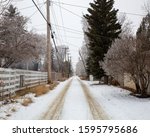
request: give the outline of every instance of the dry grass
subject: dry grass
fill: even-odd
[[[10,114],[5,115],[8,117],[9,117],[12,115]]]
[[[23,96],[27,94],[31,93],[35,94],[36,98],[38,96],[40,96],[47,93],[48,92],[50,92],[48,91],[54,89],[54,86],[55,88],[58,84],[58,82],[53,82],[52,84],[48,85],[45,84],[32,87],[27,88],[22,90],[17,91],[15,96],[12,98],[17,98],[21,96]]]
[[[66,77],[59,79],[58,81],[62,82],[68,79],[69,78],[64,78]]]
[[[11,109],[12,112],[16,112],[16,109],[14,108]]]
[[[24,106],[27,106],[33,102],[31,98],[25,98],[21,104]]]
[[[128,87],[120,87],[126,90],[133,92],[131,93],[136,93],[136,90],[132,88]]]
[[[58,84],[58,82],[54,82],[50,85],[49,86],[49,90],[53,90]]]
[[[86,77],[80,76],[80,79],[83,80],[88,80],[88,77]]]

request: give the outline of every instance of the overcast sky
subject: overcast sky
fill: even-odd
[[[51,21],[54,32],[55,30],[55,35],[57,43],[57,45],[66,45],[69,47],[72,58],[72,60],[74,67],[77,62],[79,57],[78,52],[83,42],[83,38],[81,18],[83,14],[87,13],[87,9],[83,7],[89,7],[89,2],[93,2],[93,0],[52,0],[55,2],[52,2],[51,7]],[[42,34],[40,33],[46,34],[46,25],[45,21],[34,6],[32,2],[32,0],[15,0],[14,4],[20,9],[21,14],[25,16],[30,18],[30,23],[29,21],[28,28],[31,29],[35,28],[33,29],[38,33]],[[142,17],[141,15],[145,15],[145,13],[142,7],[146,1],[147,0],[115,0],[115,8],[119,9],[119,12],[123,12],[128,14],[127,15],[128,19],[133,22],[133,29],[135,33],[141,21]],[[45,0],[34,0],[38,5],[45,16],[46,10],[46,5],[44,4]],[[83,6],[82,8],[80,7],[70,6],[66,4]],[[61,1],[61,4],[57,3]]]

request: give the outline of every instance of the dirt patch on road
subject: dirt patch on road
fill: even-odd
[[[86,98],[90,108],[92,115],[94,120],[108,120],[109,118],[108,117],[102,108],[102,107],[93,97],[90,92],[89,88],[80,80],[79,81],[80,83]]]
[[[46,120],[58,120],[60,115],[61,115],[62,109],[64,104],[65,96],[71,84],[72,80],[72,78],[62,90],[60,93],[54,100],[50,106],[49,109],[44,115],[41,119]]]

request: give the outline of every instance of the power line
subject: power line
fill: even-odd
[[[69,28],[66,29],[71,30],[71,31],[69,31],[65,30],[69,33],[78,34],[79,35],[83,35],[81,36],[85,35],[85,32],[80,31]],[[107,36],[105,36],[97,34],[89,34],[94,36],[97,37],[101,37],[105,38],[112,39],[111,37]],[[56,25],[59,27],[63,27],[64,26],[60,26]],[[72,31],[76,31],[77,32],[70,32]],[[56,24],[51,24],[54,25]],[[66,28],[66,27],[65,26],[65,28]]]
[[[59,3],[63,5],[71,6],[81,8],[85,8],[85,9],[89,8],[84,6],[78,5],[70,4],[62,2],[52,1],[51,2],[55,3]]]
[[[35,0],[32,0],[32,1],[40,13],[48,24],[51,30],[51,25],[47,20],[37,5],[34,1]],[[98,37],[108,38],[111,39],[111,37],[104,36],[96,34],[91,34]],[[68,11],[74,14],[74,13],[68,10],[66,11]],[[81,33],[80,35],[82,35]]]
[[[74,32],[67,30],[65,31],[68,33],[77,34],[78,36],[78,34],[83,36],[85,34],[81,32]],[[36,29],[39,31],[43,31],[44,29],[45,28],[41,29]],[[61,30],[61,28],[57,28],[56,30]],[[60,34],[59,35],[60,37]],[[67,35],[66,34],[66,36],[67,36]]]
[[[146,15],[132,13],[123,12],[119,11],[121,12],[118,11],[118,13],[126,14],[131,15],[140,16],[144,17]]]
[[[46,2],[47,6],[47,20],[40,9],[37,5],[34,0],[32,0],[33,3],[36,7],[42,16],[43,18],[47,23],[47,65],[48,79],[48,83],[51,83],[52,82],[51,79],[52,81],[51,76],[51,46],[50,43],[51,45],[50,40],[50,33],[51,27],[50,23],[49,10],[49,1],[47,0],[47,4]]]
[[[89,34],[92,35],[96,37],[100,37],[109,39],[113,39],[111,37],[107,36],[105,36],[97,34]],[[80,31],[78,32],[73,32],[65,30],[69,33],[74,33],[72,34],[82,35],[83,36],[85,34],[84,33]],[[42,31],[42,30],[41,29],[41,31]],[[82,33],[83,33],[83,34],[82,34]]]
[[[58,51],[54,37],[53,33],[52,32],[51,37],[52,37],[55,48],[56,52],[58,52]]]
[[[62,5],[66,5],[80,8],[85,8],[86,9],[90,7],[87,7],[79,5],[70,4],[62,2],[50,1],[53,2],[55,4],[56,3],[60,4],[59,3]],[[125,12],[121,11],[118,11],[118,13],[126,14],[130,15],[141,16],[145,16],[145,15],[134,13]],[[25,7],[18,10],[24,10],[29,8],[33,8],[35,6],[27,6],[29,7]],[[40,3],[37,5],[41,5],[46,2],[42,2],[44,3]],[[57,6],[58,6],[58,5],[57,4]],[[78,14],[78,16],[79,16],[79,15]]]
[[[76,16],[80,18],[83,18],[81,16],[65,8],[61,6],[60,5],[61,8],[67,11]],[[55,3],[54,4],[57,6],[60,6]]]
[[[51,34],[52,40],[53,38],[54,47],[56,51],[56,55],[59,67],[59,72],[61,68],[63,72],[63,65],[64,64],[60,63],[60,57],[62,62],[63,60],[63,59],[59,52],[57,48],[55,39],[53,34],[54,32]]]
[[[75,32],[84,33],[81,31],[70,28],[58,25],[54,24],[50,24],[56,26],[57,27],[64,28],[68,30],[75,31]]]
[[[63,5],[71,6],[75,7],[80,8],[88,9],[89,7],[82,6],[80,5],[71,4],[62,2],[59,3]],[[124,11],[118,11],[118,13],[122,13],[131,15],[140,16],[145,16],[145,15],[134,13],[122,12]],[[58,3],[60,2],[52,1],[54,3]]]
[[[71,33],[83,36],[84,35],[85,35],[82,31],[74,32],[68,31],[66,30],[67,33]],[[113,39],[111,37],[107,36],[105,36],[97,34],[89,34],[95,36],[96,37],[100,37],[109,39]],[[67,36],[69,37],[76,38],[76,37],[71,36]],[[40,30],[38,31],[42,31],[44,30]],[[52,25],[54,25],[53,23]],[[71,28],[71,30],[72,30],[72,29]],[[62,35],[61,34],[61,36],[62,36]],[[78,39],[79,38],[77,38],[77,39]]]
[[[58,20],[57,20],[54,8],[52,6],[51,10],[52,14],[55,24],[58,24]],[[56,31],[58,34],[60,43],[64,42],[63,41],[62,37],[60,35],[60,31],[56,29]],[[51,23],[51,25],[52,25],[52,24]]]
[[[31,14],[28,18],[29,19],[35,15],[38,11],[37,9],[35,12]],[[44,4],[40,6],[40,8],[44,6]]]
[[[1,16],[3,14],[7,7],[12,1],[13,0],[9,0],[5,5],[3,8],[2,12],[0,14]]]
[[[81,39],[81,37],[77,37],[66,35],[66,37],[70,39],[70,38],[73,39]],[[61,36],[63,36],[62,34]]]
[[[81,31],[74,31],[69,29],[65,31],[69,33],[80,34],[82,35],[85,34]],[[59,28],[56,29],[63,30],[63,27]]]
[[[46,12],[45,8],[43,6],[42,7],[39,1],[40,0],[36,0],[38,5],[38,6],[42,12]],[[45,6],[46,2],[44,2],[44,0],[43,1],[43,3],[42,6],[44,4]]]
[[[34,0],[32,0],[32,1],[42,16],[49,26],[51,30],[51,37],[52,37],[55,49],[59,55],[60,55],[60,54],[57,48],[56,44],[53,33],[51,26],[51,25],[45,17],[38,6],[37,5]],[[60,57],[61,57],[62,56],[60,56]],[[59,59],[59,58],[58,57],[58,59]]]
[[[47,20],[37,5],[34,0],[32,0],[32,1],[42,16],[43,18],[47,23],[51,30],[51,25]]]
[[[33,5],[25,7],[18,9],[20,10],[18,11],[23,10],[35,7],[36,6]],[[38,5],[46,4],[45,3],[44,1],[43,3],[39,3]]]
[[[62,11],[60,4],[60,0],[59,1],[59,6],[61,18],[62,24],[63,27],[64,25],[64,23]],[[63,30],[64,32],[66,42],[67,41],[65,28]]]
[[[51,24],[51,25],[57,27],[61,28],[65,28],[65,29],[77,32],[82,33],[84,32],[78,30],[66,27],[52,23]],[[39,24],[37,25],[33,25],[36,26],[43,26],[45,24]]]

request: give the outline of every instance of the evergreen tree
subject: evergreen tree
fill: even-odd
[[[137,40],[141,42],[139,43],[142,43],[142,47],[143,51],[145,51],[150,50],[150,14],[148,13],[142,20],[142,21],[138,29],[136,34],[137,36]]]
[[[99,79],[104,76],[105,76],[105,74],[101,66],[100,67],[100,62],[103,61],[104,56],[107,52],[112,43],[115,39],[119,37],[119,35],[121,32],[121,26],[118,22],[117,18],[117,14],[118,10],[116,10],[113,8],[114,0],[94,0],[94,3],[90,3],[90,6],[92,7],[88,8],[88,10],[89,13],[83,16],[86,18],[89,25],[88,30],[89,31],[85,32],[88,37],[89,41],[89,57],[87,61],[87,65],[88,75],[89,73],[95,76],[95,78]]]
[[[6,16],[10,18],[12,18],[20,14],[19,13],[18,11],[17,13],[17,8],[12,5],[10,5],[8,9],[4,14],[4,16]]]

